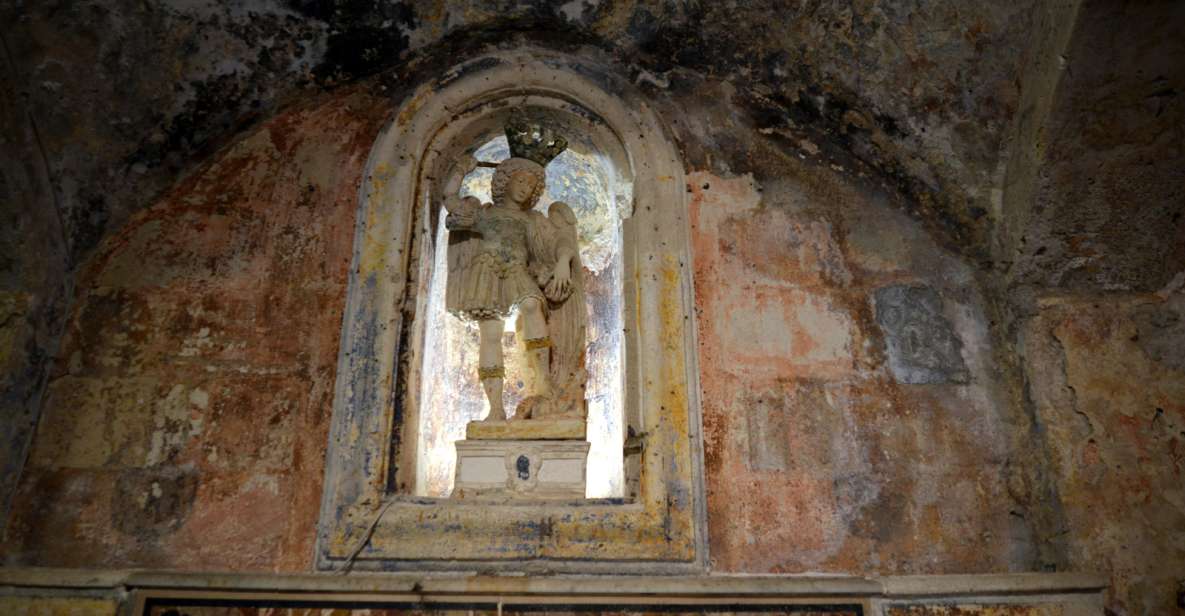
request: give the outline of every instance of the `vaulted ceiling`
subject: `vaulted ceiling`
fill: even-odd
[[[750,113],[746,121],[797,149],[838,149],[860,160],[903,193],[913,212],[948,244],[988,269],[1009,274],[1014,281],[1048,287],[1156,289],[1185,265],[1182,194],[1183,52],[1183,4],[1170,2],[980,1],[823,0],[720,2],[682,1],[566,2],[337,0],[144,2],[139,0],[10,2],[0,6],[9,95],[4,110],[10,122],[32,130],[51,186],[69,261],[76,264],[109,232],[241,129],[299,99],[378,75],[396,89],[425,62],[458,57],[487,45],[516,41],[567,48],[596,47],[610,54],[641,88],[679,88],[689,73],[730,82]]]

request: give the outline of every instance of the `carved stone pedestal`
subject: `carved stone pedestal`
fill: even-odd
[[[585,497],[587,457],[590,445],[586,440],[545,440],[467,439],[456,442],[457,460],[453,497],[467,499],[514,500],[549,499],[581,499]]]

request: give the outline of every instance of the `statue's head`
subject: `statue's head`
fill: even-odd
[[[515,109],[510,114],[505,129],[511,157],[497,166],[493,177],[491,191],[494,202],[526,210],[533,209],[545,187],[544,167],[567,147],[567,141],[542,123],[530,120],[522,109]]]
[[[491,186],[491,194],[495,204],[508,205],[525,211],[533,208],[541,196],[545,187],[545,176],[543,167],[532,161],[521,158],[510,158],[498,165],[495,170]]]

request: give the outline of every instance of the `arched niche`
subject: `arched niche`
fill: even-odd
[[[455,457],[454,440],[463,439],[467,421],[483,418],[487,403],[473,372],[477,362],[477,330],[443,311],[447,234],[441,223],[447,187],[488,185],[494,169],[480,167],[467,174],[468,167],[457,164],[471,157],[499,161],[509,156],[503,129],[511,108],[525,111],[530,118],[569,138],[569,148],[547,166],[549,198],[540,200],[539,209],[544,211],[554,197],[565,201],[576,210],[585,269],[585,291],[591,313],[587,354],[590,376],[588,386],[588,497],[593,498],[634,498],[639,470],[634,463],[626,474],[623,452],[624,435],[640,431],[636,399],[626,399],[626,321],[632,319],[631,289],[624,288],[624,228],[632,214],[633,167],[620,140],[597,114],[572,101],[551,96],[514,95],[479,103],[454,117],[429,147],[421,181],[427,193],[416,218],[412,268],[418,268],[415,319],[406,338],[410,343],[402,352],[411,354],[401,369],[403,421],[392,427],[394,452],[388,474],[394,492],[429,497],[447,496],[452,484]],[[525,391],[515,384],[523,359],[511,351],[507,357],[508,408],[512,410]],[[507,331],[513,337],[514,319],[507,319]],[[582,190],[565,190],[565,182],[579,186]]]
[[[488,565],[580,571],[679,571],[703,567],[704,513],[689,244],[683,172],[677,152],[651,107],[627,82],[592,62],[534,48],[476,58],[451,70],[404,101],[373,146],[360,194],[353,262],[344,317],[318,545],[318,567],[333,569],[352,559],[354,568],[478,568]],[[573,145],[607,157],[622,189],[623,333],[625,351],[622,416],[630,434],[625,498],[501,505],[419,497],[398,489],[400,472],[414,464],[414,450],[402,435],[416,432],[415,422],[432,409],[420,408],[414,392],[417,351],[422,344],[426,290],[433,274],[428,253],[444,188],[466,171],[457,165],[462,156],[500,132],[511,107],[523,107],[560,126]]]

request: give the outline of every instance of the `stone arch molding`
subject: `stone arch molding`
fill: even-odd
[[[702,569],[706,561],[705,513],[689,234],[683,170],[679,155],[656,113],[642,96],[604,64],[546,50],[529,48],[489,54],[460,64],[404,100],[374,144],[359,195],[353,259],[344,316],[316,557],[318,569],[403,569],[509,569],[596,572],[684,572]],[[394,430],[417,415],[397,402],[400,349],[416,347],[416,329],[407,306],[414,301],[419,258],[412,247],[417,224],[431,224],[432,216],[415,216],[417,208],[431,213],[447,180],[459,172],[453,164],[462,150],[496,133],[510,105],[526,105],[587,128],[588,144],[610,158],[633,194],[632,213],[623,223],[626,346],[625,419],[642,451],[634,460],[635,489],[632,498],[504,505],[416,497],[388,492]]]

